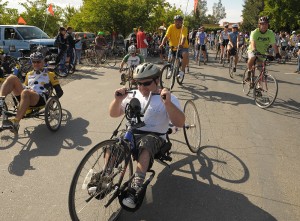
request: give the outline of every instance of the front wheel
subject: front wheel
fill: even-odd
[[[112,67],[116,67],[115,66],[117,62],[116,56],[112,53],[114,52],[109,52],[111,53],[107,54],[107,62],[108,66]]]
[[[278,85],[277,81],[273,76],[268,74],[263,74],[265,75],[261,76],[259,80],[255,83],[253,92],[255,103],[258,107],[263,108],[267,108],[271,106],[274,102],[276,99],[278,91]]]
[[[248,80],[248,69],[246,69],[243,75],[242,83],[243,89],[244,94],[247,95],[249,94],[250,90],[251,86],[250,88],[250,84],[251,82],[249,78]]]
[[[53,96],[48,99],[45,106],[45,122],[48,129],[52,131],[56,131],[60,128],[61,124],[62,116],[62,110],[61,105],[57,97]]]
[[[199,150],[201,143],[201,127],[199,115],[196,107],[193,101],[189,100],[185,103],[184,108],[184,113],[186,118],[185,121],[185,126],[183,127],[184,135],[187,144],[191,152],[195,153]]]
[[[229,74],[230,78],[233,78],[233,70],[234,66],[233,61],[234,63],[233,58],[233,56],[230,56],[229,70]]]
[[[107,207],[103,206],[112,198],[113,191],[116,186],[121,184],[122,180],[128,181],[133,172],[131,159],[128,164],[125,163],[125,150],[116,140],[106,140],[94,146],[83,158],[76,170],[72,180],[69,192],[68,203],[70,216],[72,221],[107,220],[116,220],[119,216],[122,210],[120,205],[118,199],[113,200]]]
[[[160,83],[162,88],[167,88],[171,90],[173,88],[175,81],[175,73],[174,68],[170,65],[172,64],[168,64],[163,67],[161,72]]]

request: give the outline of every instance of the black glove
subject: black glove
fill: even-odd
[[[282,58],[280,54],[278,53],[276,53],[276,57],[275,55],[276,59],[281,59]]]

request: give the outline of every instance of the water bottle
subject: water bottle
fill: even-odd
[[[135,148],[135,146],[134,148],[133,135],[131,132],[126,132],[124,136],[124,139],[128,141],[129,143],[130,141],[130,147],[133,152]]]
[[[82,185],[82,189],[86,190],[84,189],[86,189],[89,182],[90,182],[94,172],[93,169],[90,169],[87,174]]]

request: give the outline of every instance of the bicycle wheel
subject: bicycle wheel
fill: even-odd
[[[278,85],[277,81],[272,75],[266,74],[265,74],[257,81],[256,82],[254,87],[253,94],[255,102],[256,105],[261,108],[265,108],[269,107],[273,104],[276,99],[278,91]]]
[[[229,70],[229,75],[233,80],[233,67],[234,69],[233,60],[233,56],[230,56]]]
[[[73,221],[98,220],[116,220],[119,216],[122,210],[118,198],[112,201],[108,207],[103,206],[112,198],[114,188],[119,184],[121,184],[122,180],[127,181],[131,177],[133,172],[131,159],[127,165],[126,164],[124,159],[126,150],[115,140],[106,140],[94,146],[84,157],[76,170],[72,180],[69,192],[68,203],[70,216]],[[126,176],[123,175],[126,171]]]
[[[48,129],[52,131],[56,131],[60,128],[61,124],[62,116],[62,110],[61,105],[58,99],[58,98],[53,96],[48,99],[46,104],[45,107],[45,122]]]
[[[243,75],[242,83],[243,89],[244,94],[247,95],[249,94],[250,90],[250,80],[246,80],[248,77],[248,69],[246,69]]]
[[[116,65],[117,61],[116,56],[111,52],[110,51],[107,55],[107,60],[106,60],[108,65],[111,67],[114,67]]]
[[[56,75],[63,78],[67,77],[69,73],[68,68],[66,66],[62,69],[60,68],[60,64],[57,64],[53,70]]]
[[[172,68],[171,64],[167,64],[162,68],[160,80],[160,84],[162,88],[167,88],[171,90],[173,88],[175,81],[175,77],[174,68]]]
[[[6,149],[12,146],[13,146],[14,142],[15,138],[16,140],[15,134],[10,131],[10,130],[6,128],[7,129],[2,128],[3,124],[4,121],[7,120],[7,116],[2,117],[2,108],[0,108],[0,150]],[[8,109],[6,103],[4,103],[3,108],[4,111],[7,111]]]
[[[199,115],[196,107],[193,101],[189,100],[185,103],[184,108],[184,113],[186,118],[185,121],[185,126],[183,127],[184,135],[187,144],[191,152],[195,153],[199,150],[201,143],[201,127]]]

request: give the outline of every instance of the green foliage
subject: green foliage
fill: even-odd
[[[221,0],[219,0],[218,3],[214,3],[213,6],[213,17],[215,18],[214,23],[216,23],[216,24],[220,22],[220,20],[223,20],[221,19],[226,18],[226,15],[225,8],[222,4]]]
[[[253,30],[257,27],[258,21],[259,18],[264,8],[264,0],[245,0],[244,2],[242,14],[243,20],[243,22],[241,26],[241,30],[245,31],[249,31]]]

